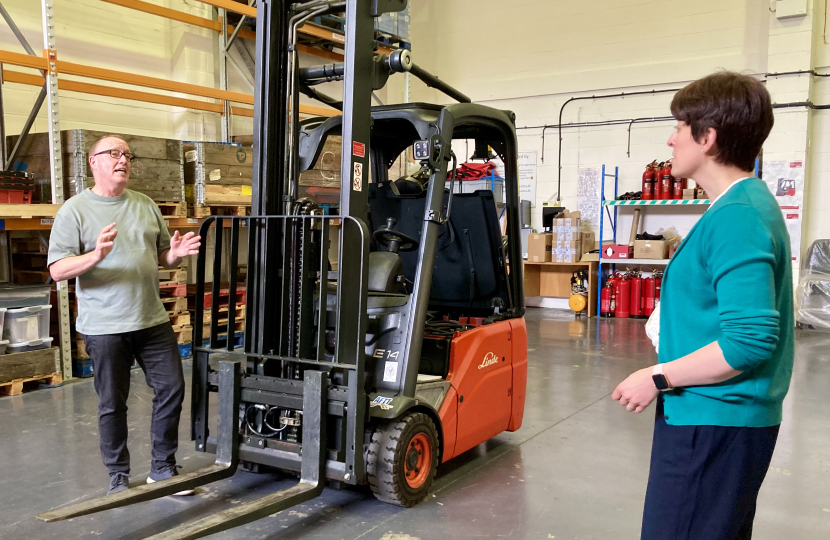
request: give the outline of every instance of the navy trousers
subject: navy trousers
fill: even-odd
[[[130,473],[130,456],[127,446],[128,429],[127,418],[127,402],[130,386],[131,368],[134,357],[144,372],[147,384],[154,390],[153,408],[151,424],[152,473],[163,474],[176,467],[175,455],[178,445],[178,430],[185,390],[184,377],[176,337],[169,322],[157,326],[132,332],[106,335],[84,335],[84,342],[94,367],[94,386],[99,399],[98,416],[101,456],[110,473]]]
[[[643,518],[641,540],[751,540],[757,496],[770,464],[780,426],[758,428],[714,426],[673,426],[666,423],[663,412],[662,399],[658,399],[649,478]]]

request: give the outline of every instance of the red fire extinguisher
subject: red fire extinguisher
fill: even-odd
[[[618,318],[630,318],[631,292],[631,281],[628,279],[621,279],[617,281],[618,293],[617,309],[615,315]]]
[[[660,179],[661,177],[661,194],[660,199],[667,200],[672,199],[673,183],[671,160],[667,160],[661,170]]]
[[[656,283],[654,275],[652,275],[644,280],[643,289],[643,315],[647,317],[651,316],[655,307]]]
[[[634,274],[630,279],[631,286],[630,301],[630,314],[631,318],[639,319],[643,318],[643,298],[642,294],[643,280],[639,274]]]
[[[601,289],[601,299],[600,316],[609,318],[613,316],[611,309],[612,286],[607,285]]]
[[[642,179],[642,200],[653,200],[655,193],[655,169],[657,165],[656,159],[652,164],[647,165]]]
[[[660,302],[661,294],[661,289],[663,277],[663,272],[659,272],[655,274],[655,309]]]
[[[685,178],[675,178],[673,184],[673,199],[678,200],[683,200],[683,192],[686,188],[687,182]]]
[[[607,287],[609,290],[609,309],[607,317],[614,317],[616,312],[617,306],[617,297],[618,289],[617,284],[618,280],[614,274],[607,280]]]

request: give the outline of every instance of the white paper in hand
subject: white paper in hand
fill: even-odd
[[[660,303],[658,303],[648,320],[645,326],[646,334],[651,340],[655,349],[659,354],[659,342],[660,320]]]

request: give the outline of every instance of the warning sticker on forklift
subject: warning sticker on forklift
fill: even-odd
[[[353,155],[361,158],[365,157],[365,144],[363,143],[357,142],[353,142]]]
[[[362,163],[356,162],[354,165],[354,169],[353,190],[358,191],[362,191],[362,185],[363,167]]]
[[[383,381],[386,382],[391,382],[393,383],[397,381],[398,362],[386,362],[385,367]]]

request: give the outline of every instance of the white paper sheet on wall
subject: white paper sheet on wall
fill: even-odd
[[[763,161],[763,174],[765,182],[781,208],[790,237],[793,261],[797,261],[800,256],[801,244],[802,215],[804,191],[804,166],[802,161]]]
[[[537,152],[523,152],[518,154],[518,169],[520,188],[520,200],[527,200],[531,202],[531,206],[536,207],[537,179]]]
[[[578,171],[578,191],[577,195],[578,203],[578,210],[580,210],[583,227],[595,230],[599,230],[599,221],[601,209],[599,198],[600,194],[601,168],[580,168]]]

